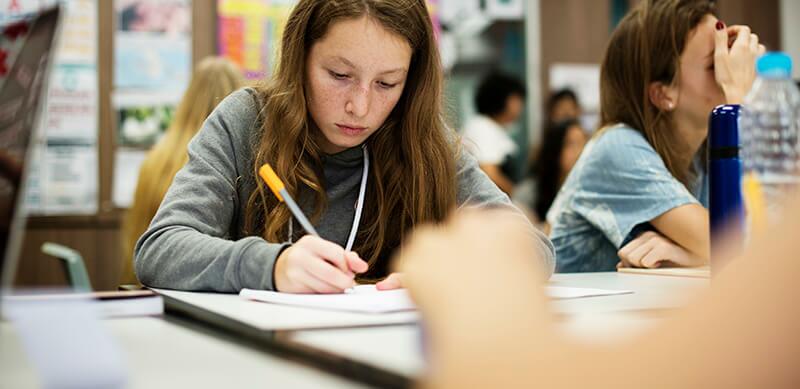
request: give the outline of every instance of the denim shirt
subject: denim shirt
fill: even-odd
[[[645,230],[653,228],[648,224],[651,220],[672,209],[685,204],[699,204],[708,207],[708,186],[705,173],[700,164],[701,152],[695,160],[695,167],[698,174],[688,189],[669,172],[664,162],[642,134],[626,125],[621,124],[606,129],[603,133],[589,142],[565,182],[547,215],[547,219],[552,227],[550,238],[556,249],[556,272],[576,272],[613,271],[619,261],[617,251],[629,241]]]

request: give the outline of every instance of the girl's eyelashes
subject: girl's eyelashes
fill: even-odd
[[[350,78],[350,76],[346,74],[340,73],[335,72],[331,70],[328,70],[329,74],[335,79],[340,80],[345,80]]]
[[[388,83],[381,81],[379,81],[378,84],[381,88],[387,89],[391,89],[397,86],[398,83]]]
[[[329,75],[333,78],[337,80],[347,80],[351,79],[351,75],[344,73],[339,73],[332,70],[328,70]],[[377,81],[378,86],[384,89],[391,89],[397,86],[400,83],[390,83],[382,81]]]

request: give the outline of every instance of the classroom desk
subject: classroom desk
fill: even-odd
[[[300,362],[287,360],[259,350],[232,336],[210,330],[201,325],[167,316],[163,318],[110,319],[105,321],[111,333],[119,342],[130,365],[131,387],[271,387],[316,388],[361,387],[358,383],[310,367]],[[551,281],[554,285],[580,287],[633,290],[634,294],[555,301],[551,304],[565,333],[583,341],[606,342],[643,331],[686,304],[699,292],[708,288],[709,279],[610,273],[556,274]],[[295,342],[359,361],[411,378],[424,373],[424,360],[420,345],[418,325],[395,325],[376,327],[294,331],[289,334]],[[0,387],[24,388],[37,386],[34,374],[24,357],[19,343],[10,324],[3,321],[0,325]]]
[[[283,359],[243,344],[237,340],[221,334],[211,332],[200,326],[167,318],[151,317],[108,319],[103,322],[109,332],[117,341],[128,363],[129,388],[260,388],[359,388],[365,386],[302,364]],[[14,329],[8,322],[0,322],[0,388],[37,388],[42,386],[25,357]]]
[[[552,285],[620,290],[633,290],[633,294],[552,301],[551,306],[556,313],[561,327],[567,335],[581,341],[598,343],[609,342],[645,331],[660,320],[689,302],[696,295],[709,287],[709,280],[705,279],[646,275],[638,275],[610,272],[596,273],[555,274],[551,279]],[[295,341],[364,362],[410,377],[415,377],[424,372],[424,361],[420,351],[419,328],[413,325],[303,331],[293,332]]]

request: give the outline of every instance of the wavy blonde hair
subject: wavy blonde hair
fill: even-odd
[[[410,228],[418,223],[442,221],[456,204],[456,171],[454,139],[443,122],[442,107],[443,73],[430,17],[424,0],[301,0],[292,11],[284,31],[279,61],[271,78],[257,89],[262,101],[260,136],[254,150],[253,176],[258,178],[257,169],[265,163],[270,163],[284,182],[288,191],[296,198],[301,188],[310,189],[315,199],[315,208],[311,219],[318,220],[328,204],[322,178],[321,150],[316,140],[319,134],[309,115],[305,89],[305,72],[306,56],[313,44],[324,36],[331,25],[342,20],[369,17],[388,30],[405,39],[413,50],[407,81],[400,99],[382,126],[366,141],[371,159],[365,207],[354,248],[370,264],[370,270],[360,280],[373,280],[386,275],[388,258]],[[247,202],[245,216],[245,232],[249,235],[258,235],[271,242],[281,242],[287,239],[291,214],[285,206],[281,206],[261,181],[257,180],[257,187]]]
[[[177,108],[173,121],[164,135],[148,154],[140,169],[137,185],[132,205],[125,215],[122,227],[121,240],[124,261],[122,268],[121,283],[139,283],[133,271],[132,259],[135,243],[148,227],[178,170],[185,165],[188,159],[187,145],[219,102],[234,91],[244,86],[244,80],[239,69],[230,61],[221,57],[209,57],[200,61],[195,68],[192,78]]]

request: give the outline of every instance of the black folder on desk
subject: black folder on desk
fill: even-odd
[[[179,321],[183,325],[213,332],[235,342],[262,350],[357,381],[382,388],[406,388],[412,386],[413,378],[382,367],[335,353],[293,340],[294,329],[266,330],[233,315],[226,314],[225,309],[219,309],[220,304],[207,304],[192,298],[195,293],[160,290],[155,289],[164,299],[166,319]],[[238,295],[228,294],[202,294],[211,298],[218,297],[222,299],[231,298],[234,303],[239,299]],[[258,306],[265,303],[247,302]],[[323,329],[316,329],[313,331],[326,331]]]

